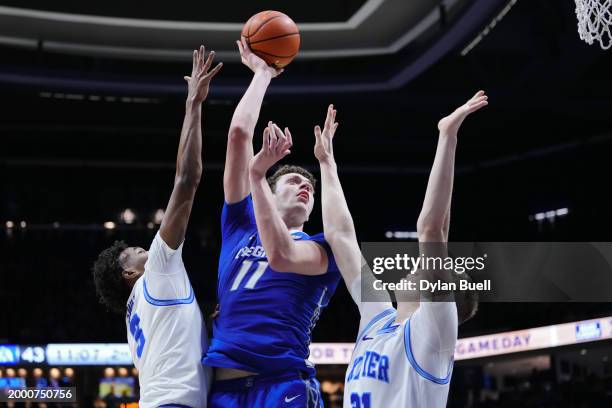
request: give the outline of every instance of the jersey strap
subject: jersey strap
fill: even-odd
[[[356,343],[359,343],[362,339],[363,336],[372,326],[385,317],[395,313],[396,310],[393,308],[388,308],[378,314],[378,315],[374,316],[358,336],[357,339]]]
[[[438,378],[427,372],[419,366],[416,360],[412,351],[410,332],[410,320],[409,318],[405,325],[404,336],[404,342],[406,354],[409,361],[411,365],[419,375],[428,380],[437,384],[444,385],[449,383],[451,377],[452,371],[453,361],[450,362],[448,372],[445,378]]]
[[[157,306],[170,306],[184,304],[189,304],[193,302],[195,298],[193,289],[190,285],[190,291],[189,295],[185,298],[180,299],[168,299],[164,300],[158,299],[153,298],[148,291],[146,283],[146,280],[144,280],[143,285],[143,290],[144,296],[146,301],[152,305]]]

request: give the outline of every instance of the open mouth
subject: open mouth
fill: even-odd
[[[308,203],[309,199],[309,194],[306,192],[301,192],[297,194],[298,198],[302,200],[303,202]]]

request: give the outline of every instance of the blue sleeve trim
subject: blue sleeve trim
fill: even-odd
[[[363,336],[375,323],[379,321],[383,318],[391,314],[395,313],[396,310],[393,308],[388,308],[381,312],[370,320],[370,321],[362,331],[358,335],[356,343],[360,342]]]
[[[449,383],[451,377],[453,364],[452,359],[449,365],[449,369],[447,375],[443,378],[439,378],[432,375],[421,368],[416,361],[412,351],[411,341],[410,334],[410,320],[409,318],[405,325],[404,336],[404,341],[407,357],[410,363],[417,373],[425,379],[440,385],[444,385]]]
[[[175,404],[169,403],[171,404],[164,404],[159,406],[158,408],[191,408],[191,407],[186,405],[180,404]]]
[[[146,280],[144,280],[143,284],[145,300],[149,303],[155,306],[170,306],[184,304],[189,304],[193,302],[195,298],[193,289],[190,285],[190,293],[188,297],[181,299],[171,299],[163,300],[154,298],[149,294],[146,283]]]

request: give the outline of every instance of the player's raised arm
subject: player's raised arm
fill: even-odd
[[[467,116],[488,104],[488,97],[480,90],[468,101],[438,123],[438,127],[440,132],[436,154],[428,182],[423,207],[418,219],[417,226],[420,253],[427,258],[439,257],[444,259],[448,254],[447,246],[451,199],[453,186],[456,147],[458,130]],[[401,302],[403,293],[398,293],[398,320],[402,320],[412,315],[410,323],[413,333],[419,333],[419,338],[414,343],[413,351],[423,368],[443,373],[452,357],[457,336],[457,325],[473,314],[473,304],[465,299],[462,293],[458,299],[453,292],[438,291],[430,301],[421,301],[418,310],[414,311],[414,302]],[[419,279],[425,279],[431,281],[456,282],[455,271],[429,269],[419,270],[415,276]]]
[[[438,123],[438,128],[440,132],[436,154],[430,175],[422,209],[417,222],[417,230],[420,242],[444,242],[448,240],[448,230],[450,214],[450,208],[454,177],[455,157],[458,130],[467,116],[487,105],[489,100],[483,91],[479,91],[468,101]]]
[[[323,247],[311,241],[294,241],[286,224],[277,209],[273,194],[266,178],[266,172],[276,163],[289,154],[292,143],[291,135],[287,127],[284,132],[277,126],[270,121],[263,133],[263,143],[261,151],[251,160],[249,171],[254,210],[258,231],[271,268],[279,272],[290,272],[308,275],[318,275],[326,273],[328,265],[328,257]]]
[[[201,116],[202,104],[208,94],[210,82],[222,67],[222,63],[217,64],[212,70],[210,68],[214,58],[214,51],[211,51],[205,61],[205,50],[202,45],[199,50],[195,50],[193,54],[193,64],[191,76],[185,76],[188,86],[188,94],[186,104],[186,111],[178,150],[174,186],[160,229],[160,236],[170,248],[175,249],[179,247],[184,238],[196,191],[199,184],[202,172],[202,162],[201,158],[202,142]]]
[[[224,174],[224,190],[225,200],[229,205],[243,200],[250,192],[248,173],[248,165],[253,156],[253,135],[260,111],[264,96],[272,78],[283,72],[267,65],[265,61],[253,53],[249,48],[244,39],[236,42],[241,55],[242,63],[251,69],[254,75],[250,85],[235,110],[229,129]]]
[[[332,250],[339,269],[347,287],[353,299],[358,306],[362,317],[367,319],[370,315],[362,308],[360,281],[361,269],[364,262],[358,243],[353,219],[349,210],[338,174],[336,161],[333,150],[333,140],[338,124],[335,119],[337,112],[331,104],[328,109],[323,131],[318,124],[314,130],[316,141],[314,151],[316,157],[320,164],[322,197],[322,214],[325,238]],[[385,295],[385,302],[381,302],[373,307],[377,311],[391,306],[390,300]]]

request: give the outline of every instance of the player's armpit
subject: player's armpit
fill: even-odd
[[[269,263],[271,268],[278,272],[284,272],[295,273],[305,275],[321,275],[326,273],[328,268],[328,257],[324,248],[320,245],[314,242],[308,241],[300,241],[292,243],[291,250],[283,254],[268,254]]]

